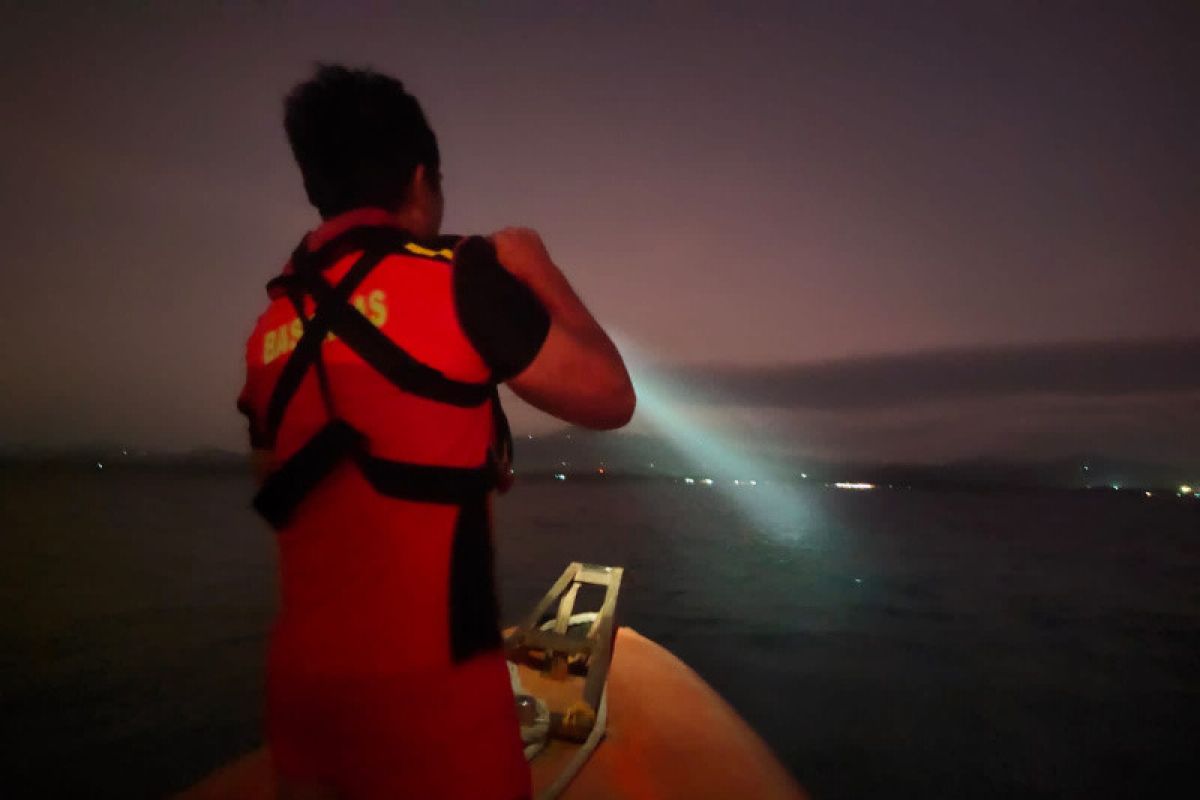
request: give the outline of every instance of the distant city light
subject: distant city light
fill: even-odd
[[[1116,483],[1112,483],[1114,484],[1111,484],[1111,488],[1114,490],[1120,490],[1120,485]]]
[[[876,488],[874,484],[862,482],[838,482],[834,484],[836,488],[850,490],[871,490]]]
[[[1193,488],[1189,485],[1181,485],[1179,488],[1180,493],[1186,495],[1193,493]]]
[[[1145,491],[1145,496],[1148,497],[1152,497],[1152,492],[1148,491]]]
[[[709,485],[709,486],[713,485],[714,481],[712,478],[704,478],[701,482],[705,485]]]
[[[685,477],[684,479],[684,483],[690,485],[695,483],[694,479],[690,477]]]
[[[606,471],[604,467],[600,467],[598,468],[597,469],[597,474],[600,475],[605,475]]]
[[[561,481],[565,481],[566,477],[566,475],[562,473],[556,473],[554,476],[555,479]]]
[[[808,474],[806,473],[801,473],[801,477],[802,479],[806,479],[808,478]]]
[[[100,471],[104,469],[104,467],[103,463],[99,462],[97,462],[97,467]]]
[[[757,486],[757,481],[755,480],[750,480],[749,482],[751,486]]]
[[[742,482],[738,479],[734,479],[734,482],[733,480],[734,485],[740,485],[741,483]]]

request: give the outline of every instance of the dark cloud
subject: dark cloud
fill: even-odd
[[[850,359],[818,363],[763,366],[703,365],[669,369],[664,373],[678,391],[695,402],[718,405],[821,409],[881,408],[912,405],[938,401],[1035,394],[1098,397],[1200,390],[1200,338],[1194,339],[1053,344],[1004,348],[959,349]]]

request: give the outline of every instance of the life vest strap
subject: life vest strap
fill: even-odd
[[[337,415],[321,352],[329,333],[335,333],[362,360],[401,390],[452,405],[471,408],[493,399],[493,421],[506,471],[511,452],[511,436],[493,383],[473,384],[452,380],[439,371],[416,360],[378,329],[349,302],[352,293],[387,255],[405,250],[406,237],[396,229],[371,228],[350,230],[310,254],[302,241],[292,256],[292,274],[277,278],[274,285],[287,291],[305,330],[281,371],[268,404],[266,427],[268,440],[273,447],[286,410],[310,367],[315,367],[329,422],[265,480],[252,505],[278,530],[285,527],[304,498],[343,461],[352,460],[372,487],[382,495],[404,500],[471,507],[479,503],[498,483],[497,456],[490,451],[486,463],[473,469],[387,460],[369,454],[366,436]],[[336,285],[332,285],[321,275],[325,266],[356,250],[363,253]],[[315,299],[316,311],[310,319],[304,313],[303,292]]]
[[[489,463],[475,468],[449,467],[388,460],[364,454],[355,459],[370,484],[381,494],[398,499],[460,506],[481,498],[493,488],[495,471]]]
[[[282,529],[290,520],[295,509],[307,494],[341,462],[363,446],[364,436],[343,420],[335,419],[328,423],[283,464],[266,478],[252,501],[254,507],[275,529]]]
[[[333,332],[367,364],[399,389],[430,399],[461,407],[476,407],[492,397],[493,387],[490,383],[469,383],[450,379],[438,370],[417,360],[364,317],[349,301],[352,293],[387,255],[402,251],[407,238],[396,229],[369,228],[350,230],[310,254],[302,241],[292,255],[293,274],[276,280],[292,297],[305,330],[283,368],[269,400],[266,421],[267,441],[273,445],[287,407],[300,385],[309,367],[319,362],[322,343]],[[330,262],[360,248],[363,253],[334,287],[321,274]],[[307,291],[317,303],[312,319],[305,318],[298,291]]]
[[[266,420],[267,439],[273,446],[286,409],[301,384],[306,373],[320,358],[321,346],[330,330],[330,322],[327,311],[319,305],[312,319],[306,319],[303,313],[303,306],[296,294],[296,286],[291,282],[286,288],[300,314],[304,331],[295,348],[286,361],[269,399]],[[381,251],[373,252],[367,251],[362,255],[328,296],[331,306],[344,304],[354,290],[387,254]],[[293,267],[300,270],[294,254]]]
[[[353,306],[340,297],[341,282],[336,288],[332,287],[318,274],[301,275],[301,281],[318,303],[318,315],[324,316],[328,328],[347,344],[360,358],[398,388],[424,397],[460,407],[477,407],[491,397],[492,385],[487,383],[467,383],[448,378],[440,371],[417,360],[376,327]]]
[[[343,420],[333,419],[267,478],[253,500],[254,507],[276,529],[285,528],[299,504],[320,481],[347,459],[354,462],[375,491],[392,498],[418,502],[465,506],[484,497],[495,485],[495,469],[490,463],[474,468],[450,467],[389,460],[370,455],[366,450],[366,436]]]

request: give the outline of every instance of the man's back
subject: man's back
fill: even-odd
[[[437,143],[416,102],[396,80],[377,74],[326,66],[288,98],[286,126],[310,198],[326,222],[306,237],[281,275],[269,284],[270,302],[246,344],[247,381],[238,405],[250,420],[251,441],[269,472],[254,504],[278,531],[282,601],[268,660],[267,730],[282,796],[522,798],[531,790],[498,629],[492,560],[489,492],[503,480],[494,457],[507,435],[494,387],[502,381],[539,408],[567,420],[602,427],[622,425],[633,411],[633,392],[618,353],[530,231],[503,231],[488,239],[439,237],[442,203]]]
[[[465,715],[475,720],[477,741],[461,743],[475,761],[489,753],[510,781],[524,772],[497,624],[487,495],[483,489],[457,502],[421,502],[375,485],[355,458],[343,458],[305,493],[278,532],[282,600],[269,655],[269,724],[276,755],[294,775],[352,743],[363,759],[384,744],[387,752],[403,751],[441,775],[454,763],[454,754],[427,752],[420,742],[448,734]],[[306,331],[327,309],[296,288],[297,268],[291,263],[272,285],[270,301],[247,342],[247,382],[240,403],[259,442],[271,445],[276,470],[297,459],[333,418],[364,435],[361,456],[375,463],[486,471],[494,433],[492,400],[460,405],[407,391],[333,332],[324,335],[313,363],[277,417],[271,418],[272,401]],[[500,314],[462,324],[463,299],[497,277],[498,265],[457,260],[452,249],[419,245],[390,222],[386,212],[364,208],[338,216],[307,236],[303,247],[312,252],[368,229],[389,229],[397,235],[388,252],[346,296],[350,307],[416,362],[462,384],[487,386],[504,377],[481,351],[507,341],[506,368],[519,370],[537,353],[549,323],[532,297]],[[351,245],[320,271],[320,280],[336,287],[366,253]],[[474,346],[469,332],[493,325],[488,345]],[[426,794],[414,761],[404,772]],[[373,729],[369,743],[354,728]],[[352,772],[361,778],[371,771],[361,766]],[[394,766],[380,774],[398,780]],[[390,703],[397,714],[384,719]],[[494,327],[508,321],[507,332]]]

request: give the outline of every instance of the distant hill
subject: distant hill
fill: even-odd
[[[102,470],[109,469],[176,469],[194,471],[249,470],[249,454],[212,448],[200,448],[187,451],[157,451],[113,445],[94,445],[85,447],[44,450],[28,447],[0,449],[0,465],[56,469]]]
[[[738,453],[738,469],[715,456],[705,461],[698,461],[665,438],[625,432],[598,432],[572,427],[549,434],[519,436],[514,443],[516,472],[522,478],[549,479],[558,474],[573,478],[711,478],[719,480],[746,479],[827,483],[846,481],[925,487],[1014,487],[1072,489],[1101,488],[1176,490],[1181,484],[1200,485],[1200,464],[1152,464],[1083,454],[1054,460],[1022,462],[980,458],[941,464],[858,463],[811,459],[796,455]],[[0,465],[78,470],[131,469],[206,471],[248,471],[248,454],[216,449],[197,449],[185,452],[157,452],[106,445],[47,452],[29,448],[0,450]]]
[[[746,458],[761,468],[761,475],[736,475],[726,463],[694,461],[665,439],[641,434],[594,432],[574,427],[548,435],[524,436],[514,443],[517,474],[593,475],[603,468],[608,475],[680,477],[687,475],[696,477],[799,480],[803,474],[815,482],[860,481],[881,484],[928,485],[976,485],[1060,488],[1155,488],[1174,488],[1186,483],[1200,483],[1200,460],[1195,464],[1153,464],[1110,459],[1102,456],[1080,455],[1045,461],[1022,462],[980,458],[940,464],[854,463],[775,455],[751,455]]]

